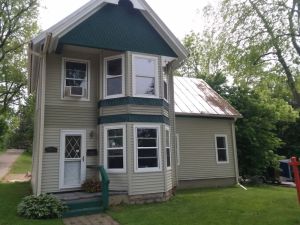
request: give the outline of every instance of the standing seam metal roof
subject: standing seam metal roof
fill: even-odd
[[[206,82],[201,79],[185,77],[174,77],[174,85],[175,111],[176,115],[188,115],[210,117],[223,117],[236,118],[241,117],[241,114],[223,98],[212,89]]]

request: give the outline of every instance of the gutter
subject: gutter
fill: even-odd
[[[240,185],[239,182],[239,171],[238,162],[237,151],[235,131],[235,126],[236,118],[232,124],[232,134],[233,148],[234,164],[236,179],[236,184]]]

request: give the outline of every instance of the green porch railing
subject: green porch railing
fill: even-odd
[[[102,196],[103,206],[104,210],[108,209],[109,205],[109,185],[110,181],[107,173],[103,166],[99,166],[98,169],[100,173],[102,184]]]

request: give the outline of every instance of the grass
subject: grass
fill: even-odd
[[[275,187],[261,187],[257,188],[251,188],[247,191],[237,188],[215,189],[205,190],[201,189],[181,191],[177,193],[176,197],[167,203],[157,204],[151,204],[139,206],[126,206],[116,207],[110,210],[109,214],[115,219],[123,225],[216,225],[300,225],[300,208],[297,202],[295,189]]]
[[[54,220],[29,220],[18,217],[17,214],[16,210],[17,206],[20,202],[23,197],[30,194],[30,187],[29,183],[20,183],[8,184],[0,183],[0,225],[13,225],[11,224],[20,225],[63,225],[63,221],[58,219]]]
[[[24,152],[16,161],[11,168],[9,173],[12,174],[23,174],[29,172],[27,171],[31,171],[32,163],[32,157],[31,153],[27,152]]]

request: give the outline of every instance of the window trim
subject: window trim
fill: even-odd
[[[227,164],[229,163],[228,148],[228,142],[227,135],[223,134],[215,134],[215,144],[216,156],[216,160],[217,164]],[[224,137],[225,139],[226,155],[226,159],[228,160],[224,161],[219,161],[218,158],[218,150],[217,141],[217,137]]]
[[[125,58],[124,54],[120,54],[120,55],[111,56],[109,57],[105,57],[103,61],[103,98],[106,99],[110,99],[124,97],[125,95],[125,73],[126,75],[125,68]],[[107,62],[111,60],[115,60],[116,59],[121,59],[122,61],[122,93],[120,94],[111,95],[107,95]]]
[[[163,171],[162,170],[161,161],[161,127],[159,124],[155,125],[156,124],[151,125],[147,124],[136,124],[133,126],[134,142],[134,172],[137,173],[159,172]],[[157,146],[158,154],[157,152],[158,158],[158,167],[144,168],[138,168],[138,160],[137,141],[137,129],[139,128],[145,128],[145,129],[149,128],[156,129],[157,131]]]
[[[91,81],[90,83],[91,77],[91,64],[90,60],[83,59],[79,59],[66,57],[62,57],[62,63],[61,82],[61,100],[65,100],[80,101],[90,101],[90,97]],[[87,64],[87,97],[83,97],[77,98],[79,97],[64,96],[65,88],[66,87],[65,84],[66,77],[65,76],[65,63],[68,62],[72,62],[83,63]]]
[[[167,170],[171,170],[172,168],[172,158],[171,143],[171,135],[170,128],[169,126],[165,126],[165,148],[166,162],[166,166]],[[169,148],[170,156],[170,166],[167,165],[168,160],[167,149],[168,148]],[[167,141],[166,143],[167,138],[166,133],[167,133],[166,131],[170,132],[169,133],[169,146],[167,146]]]
[[[153,98],[159,98],[159,89],[160,91],[159,84],[159,73],[158,62],[159,58],[155,56],[152,56],[140,54],[132,54],[132,94],[134,97]],[[155,62],[156,69],[154,79],[155,77],[155,93],[154,95],[136,94],[136,81],[135,66],[134,68],[136,58],[141,58],[154,60]]]
[[[179,133],[176,133],[176,145],[177,159],[177,166],[180,166],[180,137]]]
[[[104,126],[104,163],[104,167],[107,171],[109,173],[126,173],[127,171],[127,159],[126,140],[126,125],[106,125],[108,126]],[[113,129],[123,129],[123,149],[122,147],[123,153],[123,168],[121,169],[109,169],[108,166],[108,151],[107,132],[108,130],[112,130]]]

